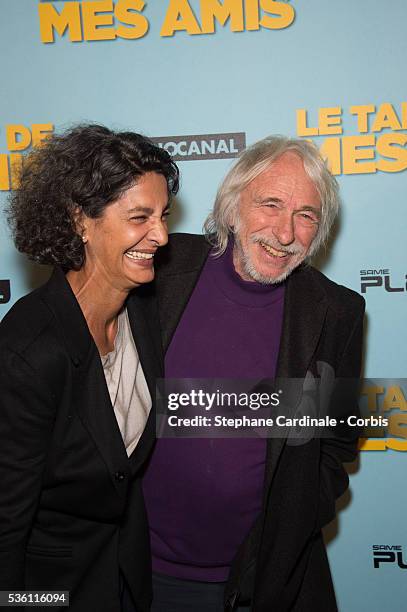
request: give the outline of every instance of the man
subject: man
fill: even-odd
[[[364,301],[359,295],[330,281],[306,262],[326,240],[338,209],[338,187],[313,144],[305,141],[270,136],[245,150],[219,189],[214,208],[206,223],[207,238],[182,234],[172,236],[157,277],[157,290],[166,356],[166,378],[296,378],[317,377],[327,370],[339,378],[358,378],[360,371]],[[341,463],[355,459],[358,432],[346,427],[326,438],[313,437],[298,444],[289,439],[159,439],[143,482],[151,533],[154,577],[154,612],[233,610],[259,612],[330,612],[337,609],[321,528],[335,517],[335,501],[346,489],[349,481]],[[355,393],[346,399],[345,413],[357,413]]]

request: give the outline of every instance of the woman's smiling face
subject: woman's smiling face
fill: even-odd
[[[165,177],[155,172],[148,172],[140,177],[134,185],[124,192],[120,198],[106,207],[101,217],[97,218],[82,217],[80,223],[85,244],[85,262],[84,267],[88,277],[96,280],[95,276],[103,279],[119,291],[128,291],[141,284],[151,282],[154,277],[154,256],[158,247],[166,244],[168,240],[168,233],[166,219],[168,212],[168,189]]]

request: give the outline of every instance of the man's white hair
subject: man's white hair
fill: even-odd
[[[314,254],[326,241],[339,209],[339,188],[336,180],[329,170],[317,147],[310,141],[280,136],[269,136],[257,142],[243,151],[239,156],[238,160],[225,177],[218,190],[213,209],[204,223],[204,231],[209,241],[215,248],[216,254],[221,255],[225,251],[230,234],[238,231],[239,223],[239,215],[238,208],[241,192],[260,174],[267,169],[284,153],[290,152],[299,156],[303,162],[305,171],[314,184],[321,201],[321,217],[317,233],[307,254],[307,258]]]

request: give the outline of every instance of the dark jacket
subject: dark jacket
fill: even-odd
[[[348,487],[348,476],[341,463],[355,459],[359,430],[346,426],[333,432],[331,437],[321,439],[313,438],[305,443],[297,444],[292,439],[268,439],[262,512],[249,534],[245,538],[233,562],[225,595],[225,610],[231,610],[238,601],[242,603],[250,599],[252,612],[331,612],[337,609],[321,528],[334,518],[336,500]],[[357,379],[360,374],[364,301],[358,294],[331,281],[311,266],[302,265],[289,276],[286,285],[283,326],[276,376],[282,379],[286,377],[304,379],[307,373],[325,384],[332,373],[339,379]],[[169,245],[161,251],[156,284],[164,346],[168,346],[211,248],[202,236],[180,234],[171,236]],[[350,385],[340,399],[341,417],[357,413],[357,385]]]
[[[119,592],[119,568],[124,575],[139,611],[149,611],[151,596],[151,566],[147,523],[139,476],[154,440],[155,416],[152,410],[140,441],[131,456],[127,456],[111,403],[99,355],[80,308],[61,270],[56,269],[48,283],[16,303],[0,324],[0,590],[23,589],[70,591],[70,611],[75,612],[116,612],[120,611]],[[129,319],[150,392],[154,397],[155,377],[162,375],[162,358],[157,315],[145,288],[139,287],[128,305]]]

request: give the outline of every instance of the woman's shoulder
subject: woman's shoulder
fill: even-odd
[[[35,338],[45,332],[51,323],[51,314],[45,303],[41,298],[41,293],[44,287],[42,287],[21,298],[12,306],[3,319],[0,324],[0,347],[11,342],[15,350],[21,350],[28,344],[35,340]]]
[[[52,313],[43,297],[45,285],[18,300],[11,308],[0,323],[0,367],[7,368],[12,363],[23,361],[26,365],[41,377],[45,373],[47,378],[59,378],[56,373],[65,369],[67,361],[67,356],[58,326]]]
[[[21,350],[26,345],[30,343],[48,328],[51,322],[51,314],[41,296],[44,290],[44,285],[21,298],[12,306],[3,319],[0,324],[0,346],[3,346],[11,341],[15,350]]]

